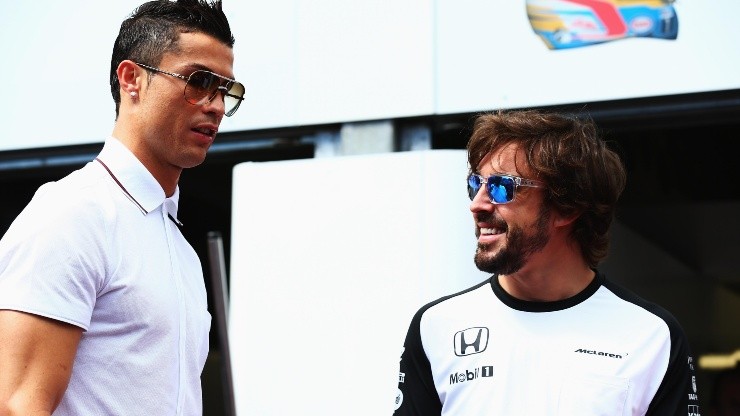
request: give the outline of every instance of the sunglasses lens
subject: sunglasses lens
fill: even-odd
[[[480,189],[481,185],[481,180],[479,176],[472,174],[467,177],[467,187],[468,195],[471,201],[474,199]]]
[[[192,73],[188,79],[185,90],[185,97],[188,102],[195,105],[201,105],[210,101],[218,91],[218,88],[220,84],[220,78],[209,72],[200,70]]]
[[[200,70],[192,73],[189,78],[185,90],[185,97],[188,102],[195,105],[202,105],[213,100],[217,93],[222,90],[224,97],[224,108],[226,117],[234,114],[241,103],[245,90],[243,84],[229,81],[210,72]]]
[[[228,91],[224,97],[225,111],[225,116],[230,116],[234,114],[240,105],[245,92],[245,88],[244,85],[238,82],[233,82],[230,86]]]
[[[502,176],[497,176],[495,175],[488,178],[487,183],[487,192],[492,202],[499,204],[507,203],[513,201],[515,184],[513,178]]]

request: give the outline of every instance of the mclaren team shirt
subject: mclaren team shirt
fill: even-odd
[[[401,358],[394,416],[456,415],[460,416],[497,415],[700,415],[693,361],[685,334],[673,316],[658,306],[645,301],[597,273],[596,277],[586,289],[572,298],[554,302],[529,302],[516,299],[507,294],[499,284],[497,276],[462,292],[431,302],[420,309],[411,321]]]

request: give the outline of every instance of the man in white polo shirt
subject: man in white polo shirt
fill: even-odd
[[[202,163],[224,116],[233,115],[242,99],[244,87],[233,79],[233,37],[219,1],[181,0],[174,2],[162,0],[145,3],[123,22],[113,49],[110,78],[116,109],[116,121],[112,135],[96,159],[61,180],[43,185],[0,241],[0,415],[195,415],[203,413],[200,377],[207,355],[210,321],[200,261],[180,231],[177,216],[179,190],[177,184],[182,170]]]

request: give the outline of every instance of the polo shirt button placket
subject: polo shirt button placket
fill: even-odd
[[[186,339],[186,308],[183,289],[182,277],[180,272],[174,233],[179,226],[176,215],[177,211],[175,203],[171,199],[166,199],[162,206],[162,212],[169,253],[173,281],[176,288],[178,303],[179,328],[178,343],[178,364],[179,368],[178,387],[178,397],[176,414],[181,415],[183,410],[183,406],[185,386],[185,363],[182,357],[185,357]]]

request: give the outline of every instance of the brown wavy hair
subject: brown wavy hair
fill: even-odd
[[[469,168],[474,172],[486,156],[508,144],[516,144],[524,151],[526,158],[525,162],[534,174],[533,178],[546,183],[545,205],[563,215],[579,214],[573,225],[571,237],[579,244],[584,259],[590,267],[595,267],[607,256],[609,241],[609,229],[612,222],[617,201],[625,186],[626,173],[620,157],[602,140],[594,123],[590,118],[580,118],[574,115],[536,110],[518,110],[514,111],[501,111],[479,115],[475,121],[472,134],[467,147]]]

